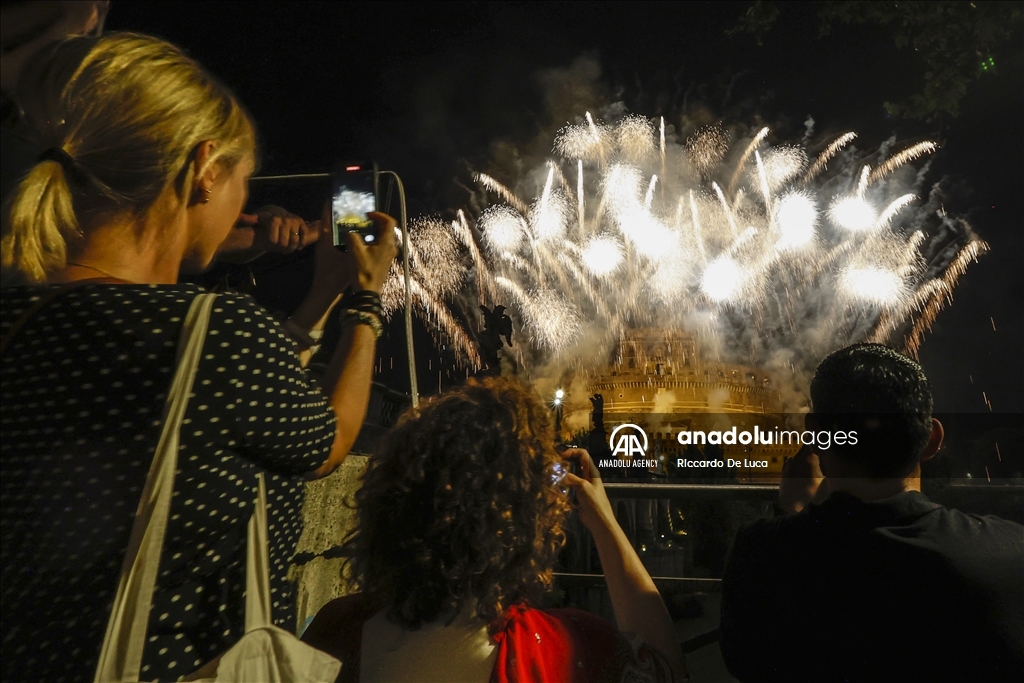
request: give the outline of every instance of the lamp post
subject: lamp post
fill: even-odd
[[[553,402],[555,413],[555,426],[556,438],[560,439],[561,424],[563,403],[565,393],[562,389],[558,389],[555,393],[555,396]]]

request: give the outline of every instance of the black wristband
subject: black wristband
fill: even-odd
[[[383,318],[383,309],[381,299],[378,293],[368,290],[362,290],[355,292],[351,292],[343,298],[341,304],[343,309],[364,312]]]

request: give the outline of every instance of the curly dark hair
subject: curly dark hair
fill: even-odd
[[[475,604],[475,615],[493,624],[514,603],[537,603],[551,583],[553,563],[565,540],[563,525],[570,508],[565,494],[555,486],[553,476],[560,461],[544,404],[519,384],[504,379],[484,379],[439,397],[404,415],[369,462],[356,497],[359,524],[344,543],[351,577],[369,600],[385,608],[390,620],[412,630],[466,604]]]

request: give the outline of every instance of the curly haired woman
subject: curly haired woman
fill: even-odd
[[[322,608],[303,636],[307,642],[343,660],[339,681],[493,681],[680,681],[685,677],[685,666],[665,604],[615,518],[598,473],[584,449],[557,454],[544,405],[522,387],[504,380],[485,380],[439,397],[417,412],[405,416],[372,459],[356,498],[360,521],[348,544],[352,576],[362,592],[332,601]],[[605,620],[575,609],[534,609],[553,580],[552,566],[565,539],[563,526],[570,509],[566,486],[575,490],[581,518],[595,539],[619,628],[636,636],[630,639]],[[564,471],[563,458],[579,458],[583,477]]]

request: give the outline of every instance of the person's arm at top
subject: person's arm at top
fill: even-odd
[[[289,320],[303,330],[321,331],[330,312],[351,283],[357,289],[379,293],[397,251],[394,233],[395,221],[389,216],[377,212],[369,214],[379,228],[380,238],[372,247],[350,234],[347,253],[333,247],[329,220],[321,220],[322,234],[315,247],[314,282],[307,297]],[[320,478],[328,475],[342,463],[359,433],[367,410],[376,352],[376,336],[372,327],[364,324],[346,326],[321,381],[321,385],[336,416],[335,438],[327,461],[312,474],[310,478]],[[305,365],[309,358],[309,350],[300,343],[300,357]]]
[[[579,457],[582,467],[582,478],[568,473],[564,481],[576,490],[581,520],[594,537],[619,630],[638,634],[646,643],[663,655],[671,667],[676,680],[681,681],[687,678],[686,664],[676,637],[673,624],[663,600],[653,581],[616,519],[597,468],[592,464],[589,454],[584,449],[572,449],[565,452],[564,457],[569,458]]]
[[[268,252],[286,254],[303,249],[317,241],[320,234],[320,227],[315,221],[308,223],[301,218],[280,207],[269,205],[260,209],[254,214],[240,214],[238,221],[218,250],[216,260],[236,264],[247,263]]]

